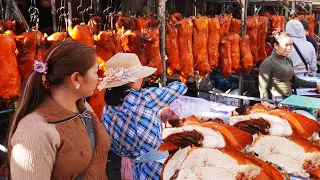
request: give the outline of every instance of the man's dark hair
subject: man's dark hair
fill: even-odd
[[[305,30],[309,31],[310,26],[309,22],[304,19],[301,19],[300,21],[302,24]]]

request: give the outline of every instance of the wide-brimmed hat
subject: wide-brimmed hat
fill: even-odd
[[[152,67],[142,66],[139,59],[137,55],[133,53],[117,53],[110,59],[106,62],[106,67],[107,69],[104,74],[105,76],[102,81],[98,86],[98,90],[100,91],[105,88],[119,87],[130,82],[134,82],[139,79],[147,77],[153,74],[157,69]]]

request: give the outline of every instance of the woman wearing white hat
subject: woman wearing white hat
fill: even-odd
[[[158,112],[159,110],[172,102],[187,91],[187,87],[183,84],[179,82],[174,82],[165,87],[160,88],[154,87],[141,89],[143,79],[153,74],[157,68],[142,66],[137,56],[131,53],[118,53],[108,60],[106,64],[107,69],[105,73],[105,77],[98,87],[99,90],[107,88],[105,96],[106,105],[103,111],[102,121],[107,131],[111,137],[111,147],[112,151],[122,157],[121,177],[125,180],[155,180],[160,178],[164,160],[168,157],[168,152],[157,152],[158,146],[162,143],[161,122]]]

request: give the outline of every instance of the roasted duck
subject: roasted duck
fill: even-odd
[[[157,70],[150,78],[151,82],[153,82],[157,80],[163,72],[162,57],[161,59],[160,48],[160,32],[159,28],[150,28],[147,33],[146,36],[148,40],[147,43],[147,52],[148,62],[148,66],[151,67],[157,68]]]
[[[205,16],[204,16],[197,18],[193,18],[194,27],[193,34],[193,51],[194,59],[196,67],[199,71],[200,77],[202,79],[210,72],[211,72],[209,63],[208,58],[207,43],[208,45],[208,18]]]
[[[168,58],[167,61],[167,67],[168,65],[167,71],[168,75],[172,76],[175,72],[180,70],[179,56],[178,43],[178,31],[176,27],[178,27],[181,25],[176,25],[167,23],[166,26],[166,38],[165,36],[166,44],[166,53]]]
[[[220,24],[218,18],[209,18],[208,21],[208,46],[207,44],[208,50],[208,58],[211,69],[212,70],[215,68],[217,68],[219,64],[219,50],[220,38],[219,34],[220,28]]]
[[[250,40],[248,35],[245,35],[240,38],[240,54],[241,60],[240,58],[240,63],[242,67],[246,72],[248,74],[252,70],[253,66],[253,59],[250,48]]]
[[[86,25],[77,25],[73,28],[69,26],[68,28],[68,32],[71,37],[76,41],[83,43],[91,47],[94,47],[94,37],[91,30],[90,26]]]
[[[44,37],[42,33],[38,31],[34,31],[32,32],[26,32],[20,35],[15,37],[17,48],[17,53],[16,51],[18,66],[19,72],[21,76],[21,82],[22,82],[26,79],[28,75],[33,69],[34,64],[34,60],[37,60],[44,61],[45,47],[44,43],[45,41]]]
[[[20,94],[20,89],[21,79],[18,68],[16,56],[15,54],[16,46],[15,40],[9,35],[4,34],[4,35],[0,34],[0,47],[3,47],[3,50],[0,51],[0,82],[1,80],[0,89],[0,97],[4,98],[5,99],[16,98],[21,95]]]
[[[192,45],[193,25],[192,21],[188,18],[184,18],[183,20],[179,21],[179,24],[181,24],[181,26],[178,30],[178,45],[180,60],[181,71],[180,72],[180,77],[181,81],[185,83],[187,82],[189,78],[194,76],[194,61]]]
[[[220,59],[221,61],[220,66],[222,73],[222,74],[225,79],[229,77],[232,73],[232,67],[231,50],[231,42],[228,37],[224,37],[221,39],[220,48],[219,46]]]

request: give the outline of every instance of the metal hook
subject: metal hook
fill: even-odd
[[[77,11],[81,14],[86,12],[86,10],[82,5],[78,5],[80,6],[77,6]]]
[[[89,7],[85,9],[85,13],[86,12],[91,16],[95,15],[94,9],[91,7]]]

